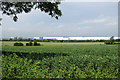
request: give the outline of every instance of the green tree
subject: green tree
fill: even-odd
[[[24,13],[22,12],[28,13],[33,9],[39,9],[39,10],[44,12],[47,13],[49,14],[47,15],[51,15],[49,16],[56,18],[57,20],[59,16],[60,17],[62,14],[61,10],[59,10],[58,5],[61,3],[59,2],[1,2],[0,4],[0,8],[2,12],[2,14],[5,14],[9,16],[13,16],[12,17],[15,22],[18,20],[17,14]]]

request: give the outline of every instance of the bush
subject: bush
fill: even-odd
[[[36,41],[35,40],[33,44],[31,40],[29,43],[26,43],[26,46],[40,46],[40,43],[36,43],[38,42]]]
[[[34,42],[34,46],[40,46],[40,43],[37,43],[35,40]]]
[[[31,40],[29,43],[26,43],[26,46],[32,46],[33,44]]]
[[[14,46],[24,46],[24,44],[22,43],[16,43],[18,42],[14,43]]]
[[[111,40],[107,40],[106,42],[105,40],[105,44],[113,44],[115,43]]]
[[[120,42],[116,42],[113,44],[120,44]]]

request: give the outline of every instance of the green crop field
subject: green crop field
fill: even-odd
[[[118,68],[120,67],[118,59],[118,45],[105,45],[104,43],[94,42],[82,42],[74,43],[76,42],[71,43],[67,43],[47,42],[40,42],[41,44],[41,46],[13,46],[13,43],[15,42],[9,42],[5,41],[3,42],[2,51],[3,52],[2,59],[2,69],[3,73],[2,74],[3,78],[118,78],[119,74]],[[23,42],[24,44],[27,42]]]

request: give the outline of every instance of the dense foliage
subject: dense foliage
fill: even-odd
[[[3,53],[2,57],[3,67],[2,65],[3,73],[3,78],[118,78],[119,73],[118,70],[120,67],[118,60],[118,46],[116,45],[107,45],[101,44],[103,45],[97,44],[90,45],[88,44],[80,45],[80,44],[58,43],[60,44],[54,44],[39,46],[20,46],[16,47],[14,46],[3,46]]]
[[[37,43],[37,41],[34,41],[34,44],[31,40],[29,43],[26,43],[26,46],[40,46],[40,43]]]
[[[105,40],[105,44],[113,44],[115,43],[111,40],[107,40],[106,42]]]
[[[51,17],[55,17],[57,20],[59,16],[60,17],[62,14],[61,10],[59,10],[58,5],[61,3],[59,2],[54,2],[56,1],[52,2],[46,2],[48,1],[44,2],[1,2],[0,5],[0,9],[3,15],[4,14],[5,14],[9,16],[12,16],[14,21],[16,22],[18,20],[18,16],[17,15],[24,12],[24,13],[28,13],[32,11],[32,9],[39,9],[39,10],[49,14]]]
[[[13,46],[24,46],[24,44],[19,42],[20,43],[17,42],[13,44],[15,45]]]

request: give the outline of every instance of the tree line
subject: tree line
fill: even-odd
[[[46,39],[42,40],[32,39],[31,38],[25,39],[20,38],[18,39],[2,39],[2,41],[34,41],[34,40],[38,42],[101,42],[110,41],[108,40],[58,40]],[[112,41],[116,42],[120,42],[120,39],[115,39]]]

